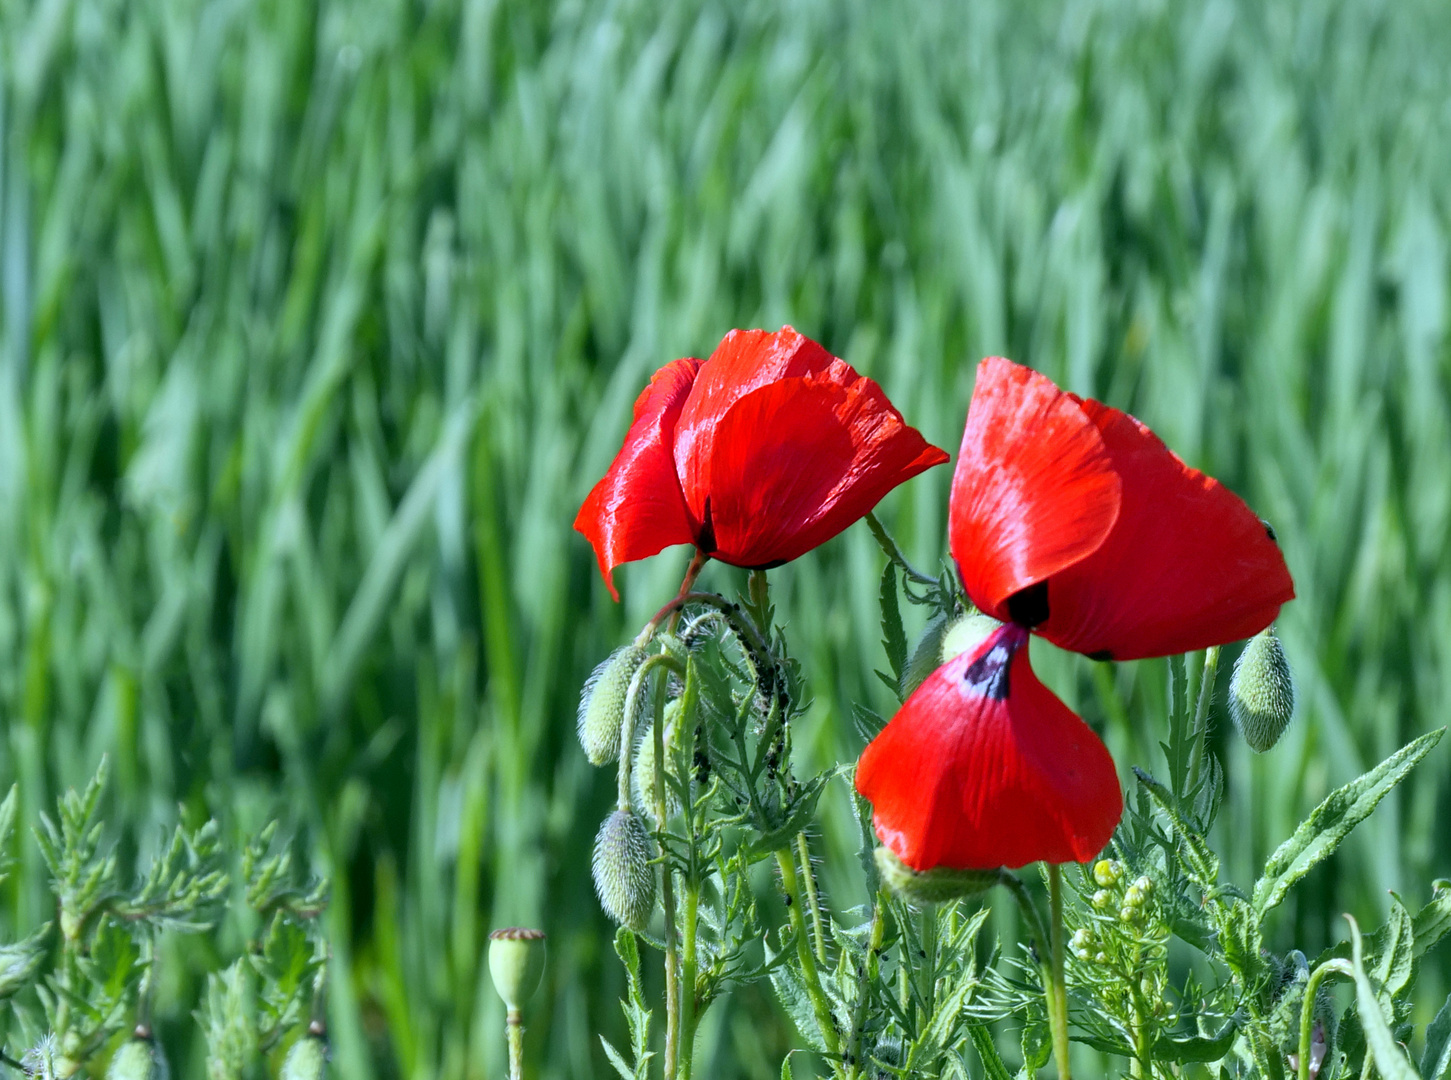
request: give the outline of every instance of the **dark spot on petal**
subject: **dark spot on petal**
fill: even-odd
[[[704,503],[702,521],[697,531],[696,540],[696,545],[703,553],[710,555],[715,552],[716,544],[713,528],[710,497],[707,496]]]
[[[1017,592],[1007,599],[1007,609],[1011,621],[1030,630],[1044,622],[1049,618],[1048,581],[1042,581]]]
[[[964,673],[964,682],[971,691],[996,701],[1008,698],[1010,686],[1009,679],[1012,656],[1017,649],[999,642],[969,665]]]

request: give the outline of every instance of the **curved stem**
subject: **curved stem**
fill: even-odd
[[[680,992],[677,953],[673,875],[669,857],[662,859],[662,903],[664,911],[665,947],[664,967],[665,971],[667,1018],[666,1042],[663,1066],[666,1080],[672,1080],[676,1075],[680,1033]],[[657,831],[663,833],[667,819],[667,802],[665,788],[665,754],[663,724],[665,689],[662,681],[656,700],[654,729],[655,749],[654,802]],[[663,855],[665,851],[662,841],[657,837]]]
[[[1050,863],[1048,869],[1050,899],[1052,991],[1048,1001],[1053,1044],[1059,1080],[1070,1080],[1067,997],[1066,992],[1064,931],[1062,913],[1061,871],[1058,865]]]
[[[819,902],[818,891],[814,876],[806,833],[803,829],[797,834],[796,843],[807,900],[809,904],[812,921],[813,940],[817,959],[824,965],[827,959],[825,948],[823,918]]]
[[[1309,1064],[1312,1038],[1314,1003],[1321,982],[1328,973],[1337,973],[1350,978],[1354,978],[1354,969],[1351,962],[1337,959],[1328,961],[1320,966],[1311,974],[1307,983],[1301,1013],[1298,1066],[1297,1070],[1298,1080],[1309,1080]]]
[[[741,606],[715,593],[705,592],[683,592],[661,608],[642,630],[636,641],[642,645],[647,642],[661,622],[693,603],[715,608],[720,611],[737,634],[741,636],[751,648],[765,654],[768,650],[767,642],[751,621],[742,617]]]
[[[629,810],[631,806],[631,795],[630,784],[635,733],[635,721],[638,699],[654,667],[663,667],[679,675],[683,675],[683,668],[674,657],[664,652],[648,656],[635,672],[628,687],[621,725],[619,762],[617,768],[617,808],[622,811]],[[657,823],[663,823],[664,817],[657,817]],[[657,736],[661,735],[657,722]]]
[[[793,855],[789,847],[783,847],[775,852],[787,897],[790,919],[795,933],[798,957],[802,968],[803,982],[813,1007],[815,1018],[834,1071],[840,1072],[840,1045],[834,1017],[822,986],[809,939],[801,902],[801,894]]]
[[[873,512],[869,512],[865,519],[879,545],[890,561],[899,566],[906,574],[908,578],[920,584],[934,586],[939,584],[938,579],[924,573],[913,566]]]
[[[1201,676],[1200,688],[1196,707],[1188,785],[1188,790],[1192,792],[1197,788],[1207,739],[1207,721],[1217,670],[1220,646],[1212,646],[1206,650]]]

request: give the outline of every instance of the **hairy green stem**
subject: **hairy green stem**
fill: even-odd
[[[1329,973],[1337,973],[1350,978],[1354,978],[1354,968],[1348,960],[1328,960],[1312,972],[1307,983],[1301,1011],[1298,1066],[1297,1071],[1298,1080],[1309,1080],[1309,1065],[1312,1037],[1314,1004],[1320,984]],[[1367,1047],[1366,1062],[1370,1061],[1370,1052]]]
[[[802,967],[803,981],[815,1015],[834,1072],[840,1073],[840,1043],[834,1019],[824,990],[821,983],[814,954],[811,947],[802,906],[802,898],[795,865],[794,855],[789,847],[783,847],[775,852],[787,898],[790,918],[796,939],[798,958]]]
[[[817,887],[811,862],[807,833],[803,830],[797,834],[796,843],[801,865],[801,870],[811,914],[814,947],[818,961],[825,965],[827,959],[824,938],[824,927]]]
[[[866,521],[876,540],[886,556],[906,573],[907,577],[919,584],[935,586],[939,584],[937,579],[915,568],[909,561],[874,513],[870,512],[866,516]]]
[[[848,1080],[857,1080],[865,1064],[866,1054],[862,1046],[863,1025],[870,997],[869,988],[877,983],[880,973],[880,955],[885,934],[885,915],[888,899],[885,889],[879,889],[874,901],[871,926],[867,947],[865,962],[858,976],[858,991],[851,1035],[851,1046],[848,1061]]]
[[[1050,863],[1048,867],[1051,929],[1051,967],[1052,991],[1048,999],[1050,1025],[1059,1080],[1070,1080],[1067,997],[1065,971],[1065,949],[1062,904],[1061,872],[1058,865]]]
[[[677,1077],[681,1080],[690,1080],[693,1068],[693,1048],[697,1017],[696,1012],[695,989],[698,966],[698,923],[699,887],[688,877],[683,880],[684,902],[683,946],[682,974],[678,991],[681,1003]]]
[[[1187,790],[1194,791],[1197,787],[1207,740],[1207,720],[1217,673],[1217,665],[1220,649],[1219,645],[1206,649],[1201,676],[1201,680],[1195,713],[1193,739]]]
[[[509,1072],[510,1080],[523,1080],[523,1027],[519,1011],[511,1008],[508,1012],[506,1027],[509,1052]]]
[[[673,880],[673,871],[667,856],[662,861],[662,903],[664,911],[667,1026],[663,1067],[666,1080],[675,1080],[680,1038],[680,1014],[681,1010]],[[666,688],[663,678],[656,699],[654,731],[655,749],[655,772],[653,785],[656,825],[660,835],[664,833],[667,817],[667,803],[665,785],[664,711]],[[665,852],[662,837],[657,837],[663,856]]]

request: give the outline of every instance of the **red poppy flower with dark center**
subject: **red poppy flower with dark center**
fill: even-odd
[[[691,543],[706,555],[743,568],[766,568],[789,561],[831,538],[871,510],[892,487],[949,458],[907,425],[877,384],[788,326],[777,332],[732,330],[708,360],[680,359],[659,370],[636,402],[634,420],[611,467],[589,494],[574,523],[593,545],[604,580],[618,599],[611,577],[615,566],[650,556],[672,544]]]
[[[1007,624],[975,648],[942,666],[917,689],[863,754],[857,769],[856,788],[873,803],[875,828],[882,841],[910,867],[980,869],[1038,861],[1088,861],[1106,844],[1123,810],[1113,761],[1095,734],[1032,675],[1026,647],[1030,629],[1064,648],[1106,660],[1175,654],[1249,637],[1268,626],[1295,592],[1282,556],[1267,526],[1232,492],[1177,458],[1145,425],[1116,409],[1063,392],[1044,376],[998,357],[980,364],[951,495],[948,541],[973,604]]]

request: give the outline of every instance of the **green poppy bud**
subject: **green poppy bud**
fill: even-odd
[[[1000,869],[989,870],[936,868],[925,871],[914,870],[887,848],[878,846],[875,850],[875,860],[878,871],[888,888],[900,897],[914,904],[944,903],[980,895],[1000,882]]]
[[[170,1074],[168,1063],[160,1047],[152,1037],[150,1029],[143,1025],[138,1025],[132,1037],[122,1044],[113,1056],[106,1074],[107,1080],[169,1080]]]
[[[1252,749],[1262,753],[1272,748],[1279,740],[1290,723],[1294,708],[1294,689],[1291,671],[1282,646],[1272,626],[1251,639],[1236,662],[1229,688],[1229,711],[1236,727]]]
[[[893,1080],[901,1066],[905,1063],[904,1047],[901,1039],[889,1036],[884,1036],[878,1040],[870,1052],[873,1062],[883,1067],[867,1073],[871,1080]]]
[[[634,808],[644,818],[654,824],[655,791],[655,728],[652,720],[636,749],[630,777]],[[679,780],[676,755],[678,734],[676,720],[680,711],[680,701],[674,700],[667,704],[664,713],[665,723],[663,739],[665,746],[666,770],[668,776]],[[668,780],[665,786],[667,816],[673,816],[680,811],[680,801]]]
[[[1004,624],[978,611],[959,618],[948,627],[943,637],[939,663],[944,663],[974,648]]]
[[[514,927],[495,930],[490,933],[489,958],[490,972],[496,989],[509,1011],[517,1011],[533,995],[540,981],[544,967],[546,954],[545,934],[540,930]]]
[[[617,809],[606,819],[597,836],[593,859],[593,877],[602,908],[616,922],[638,931],[644,930],[655,907],[656,893],[655,873],[651,865],[653,845],[641,819],[631,811]]]
[[[327,1073],[328,1045],[320,1024],[315,1023],[304,1036],[296,1041],[286,1054],[278,1080],[323,1080]]]
[[[619,648],[596,667],[586,682],[582,691],[577,720],[579,739],[591,763],[599,767],[615,760],[619,757],[621,730],[628,691],[632,678],[649,654],[644,648],[633,643]]]
[[[900,694],[905,701],[940,664],[943,638],[949,627],[949,618],[945,613],[939,612],[929,619],[917,641],[901,677]]]

